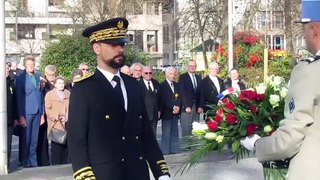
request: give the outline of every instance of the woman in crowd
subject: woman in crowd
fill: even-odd
[[[48,134],[49,134],[52,128],[60,129],[65,131],[65,127],[68,119],[67,118],[69,102],[70,92],[64,88],[65,86],[65,80],[61,77],[57,77],[54,81],[54,89],[48,92],[45,97],[45,108],[47,116],[48,122]],[[63,144],[61,144],[51,141],[52,164],[53,165],[61,164],[65,164],[69,163],[68,158],[68,152],[67,143]]]

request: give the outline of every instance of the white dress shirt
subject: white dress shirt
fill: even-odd
[[[124,82],[121,76],[120,75],[119,71],[118,70],[116,74],[114,74],[112,73],[102,69],[98,67],[97,68],[106,78],[110,83],[111,84],[113,88],[117,85],[117,82],[116,82],[112,80],[115,75],[119,77],[120,79],[121,88],[124,99],[125,110],[127,111],[128,102],[127,98],[127,94]]]
[[[220,93],[220,85],[217,77],[215,76],[209,75],[209,77],[214,84],[216,88],[218,93]]]
[[[147,86],[147,88],[149,91],[148,87],[149,89],[148,82],[150,82],[150,86],[152,91],[154,91],[154,88],[151,80],[149,81],[148,81],[144,79],[142,80],[144,81],[146,88]]]

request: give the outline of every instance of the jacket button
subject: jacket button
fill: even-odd
[[[107,115],[104,117],[108,120],[111,118],[109,117],[111,116]]]
[[[137,139],[135,140],[139,140],[139,136],[134,137]]]
[[[125,137],[123,135],[122,140],[125,140]]]
[[[139,160],[143,160],[143,157],[141,156],[140,155]]]
[[[142,116],[139,116],[140,119],[142,119]]]
[[[126,159],[122,158],[121,161],[124,162],[125,160]]]

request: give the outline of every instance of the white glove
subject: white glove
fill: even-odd
[[[162,175],[164,176],[160,176],[158,180],[170,180],[170,177],[167,175]]]
[[[254,151],[255,149],[255,142],[262,137],[258,136],[260,135],[255,134],[253,135],[248,137],[248,136],[244,139],[240,140],[240,144],[248,150],[250,151]]]

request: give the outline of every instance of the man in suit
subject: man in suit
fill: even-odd
[[[11,149],[12,140],[13,130],[16,125],[18,125],[18,119],[16,109],[17,108],[16,105],[14,81],[10,76],[10,67],[8,63],[6,63],[6,76],[7,102],[7,150],[8,154],[7,152],[8,167],[10,163]]]
[[[318,83],[320,74],[320,15],[318,11],[320,7],[320,1],[303,0],[302,3],[302,18],[300,22],[304,25],[304,35],[308,50],[315,56],[306,60],[302,60],[296,65],[292,71],[290,79],[290,83],[287,96],[285,103],[284,113],[285,117],[280,123],[279,128],[270,136],[261,138],[256,134],[241,140],[241,144],[249,150],[255,149],[258,161],[263,162],[290,158],[290,162],[287,177],[288,180],[298,180],[302,179],[315,180],[319,179],[319,175],[320,164],[319,162],[320,156],[319,152],[320,146],[320,84]]]
[[[152,68],[149,66],[144,66],[142,70],[142,75],[143,79],[144,80],[140,81],[140,84],[146,107],[146,112],[148,116],[148,118],[154,133],[156,136],[157,124],[158,120],[160,116],[159,97],[160,98],[159,94],[160,94],[159,86],[159,82],[156,80],[152,78]]]
[[[229,73],[229,77],[227,77],[227,78],[224,82],[225,89],[227,89],[231,87],[235,88],[233,89],[237,91],[245,90],[246,88],[245,84],[243,83],[239,77],[239,72],[236,68],[232,68]]]
[[[23,127],[22,138],[22,146],[23,162],[25,167],[34,167],[38,166],[36,153],[38,140],[39,126],[44,123],[43,107],[44,105],[43,101],[43,97],[40,86],[40,74],[35,71],[35,59],[32,55],[27,55],[24,59],[25,71],[16,78],[16,89],[17,105],[19,121],[20,125]]]
[[[177,73],[176,69],[173,67],[168,67],[165,72],[166,74],[166,80],[160,84],[160,93],[161,91],[160,97],[161,107],[162,131],[161,146],[163,154],[175,154],[180,152],[179,143],[178,139],[179,141],[178,121],[180,113],[181,101],[179,96],[178,85],[175,81]]]
[[[209,75],[205,77],[202,81],[202,86],[200,100],[200,107],[202,107],[203,108],[205,113],[209,110],[210,110],[210,107],[208,106],[213,106],[217,105],[219,100],[217,96],[220,93],[225,90],[223,81],[222,79],[218,77],[219,70],[219,66],[216,62],[212,62],[209,66]]]
[[[188,62],[187,71],[189,71],[185,73],[180,75],[179,81],[178,83],[181,100],[182,104],[181,111],[181,117],[180,121],[182,132],[182,137],[186,137],[186,136],[190,135],[192,128],[192,123],[196,121],[199,121],[199,113],[203,113],[203,109],[199,106],[200,96],[201,82],[201,78],[199,75],[195,74],[196,72],[197,65],[195,60],[189,60]]]
[[[119,72],[119,69],[125,64],[124,47],[128,40],[126,34],[127,33],[128,21],[124,18],[119,17],[107,20],[96,25],[89,27],[83,31],[83,36],[88,37],[90,41],[97,60],[97,67],[94,74],[75,83],[70,97],[69,116],[67,129],[68,133],[68,142],[69,152],[74,172],[74,178],[78,180],[92,179],[103,180],[107,179],[114,180],[149,180],[149,175],[148,164],[151,169],[155,178],[161,180],[169,180],[169,170],[151,128],[145,109],[143,98],[138,82],[133,78]]]

